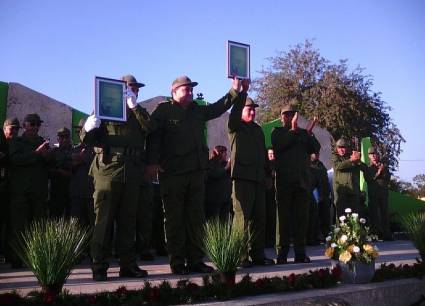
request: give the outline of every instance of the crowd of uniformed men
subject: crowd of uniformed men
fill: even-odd
[[[136,102],[139,90],[145,84],[137,82],[134,76],[128,75],[122,78],[127,84],[127,122],[102,121],[93,114],[74,127],[82,142],[72,145],[70,130],[64,127],[57,131],[57,145],[53,146],[37,133],[43,121],[38,114],[27,114],[21,125],[17,118],[5,119],[0,143],[1,181],[1,251],[14,268],[22,267],[21,262],[11,246],[30,222],[38,218],[74,217],[93,230],[89,253],[92,262],[93,280],[106,281],[110,258],[113,254],[119,259],[120,277],[145,277],[148,273],[137,265],[137,256],[145,261],[153,259],[152,248],[156,249],[156,255],[168,255],[172,273],[182,275],[194,272],[209,273],[214,269],[203,262],[202,229],[205,220],[216,218],[244,226],[252,237],[249,247],[241,260],[241,266],[287,264],[290,245],[294,247],[294,262],[307,264],[310,260],[306,253],[306,244],[319,244],[325,239],[336,216],[342,215],[346,207],[369,217],[374,233],[385,239],[391,239],[388,218],[388,190],[389,172],[380,160],[378,152],[373,148],[369,149],[370,166],[360,162],[360,153],[352,148],[348,140],[342,138],[336,142],[332,161],[334,173],[332,187],[328,180],[327,170],[319,158],[320,145],[313,133],[316,118],[305,129],[298,127],[297,100],[283,101],[281,113],[282,126],[274,129],[271,136],[272,147],[266,149],[262,129],[255,121],[257,104],[247,95],[249,80],[232,79],[232,88],[215,104],[199,105],[193,101],[193,89],[197,84],[184,75],[175,79],[171,87],[171,98],[158,105],[151,115]],[[204,128],[205,122],[218,117],[231,108],[228,129],[231,153],[229,159],[226,146],[216,146],[210,154],[205,141]],[[368,212],[362,203],[359,185],[359,171],[364,173],[369,186]],[[264,251],[265,247],[276,247],[277,261],[266,257]]]

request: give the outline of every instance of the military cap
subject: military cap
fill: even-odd
[[[70,130],[68,128],[64,127],[62,128],[60,128],[57,132],[57,136],[70,136]]]
[[[7,118],[4,122],[3,127],[9,126],[13,126],[19,128],[20,128],[20,124],[18,119],[15,117],[13,118]]]
[[[245,101],[245,106],[254,107],[254,108],[259,106],[258,104],[254,103],[254,101],[249,97],[247,97]]]
[[[24,122],[32,122],[41,123],[43,122],[40,117],[37,113],[32,113],[34,114],[27,114],[24,119]]]
[[[369,147],[368,150],[368,154],[377,154],[377,152],[374,147]]]
[[[188,85],[189,85],[192,87],[194,87],[198,85],[198,83],[196,82],[192,82],[190,78],[186,76],[179,76],[173,81],[172,86],[172,90],[173,90],[181,86]]]
[[[295,105],[291,104],[287,104],[283,106],[281,110],[281,114],[288,112],[297,112],[298,110]]]
[[[336,146],[339,147],[347,147],[348,145],[348,143],[346,139],[342,138],[341,137],[338,141],[337,139]]]
[[[127,85],[131,86],[135,86],[139,88],[145,86],[145,84],[137,82],[136,78],[132,75],[126,75],[122,77],[122,80],[126,82]]]

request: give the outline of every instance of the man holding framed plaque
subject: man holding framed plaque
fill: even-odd
[[[228,127],[228,134],[231,147],[231,161],[232,195],[234,215],[233,223],[242,225],[249,234],[251,238],[249,248],[245,253],[241,259],[241,267],[248,267],[255,265],[265,266],[274,264],[273,260],[266,257],[264,252],[265,246],[266,211],[265,194],[266,186],[271,186],[271,169],[269,165],[263,132],[261,127],[255,121],[256,107],[259,107],[251,98],[247,97],[244,101],[238,101],[233,107],[229,116]]]
[[[136,215],[140,190],[141,178],[144,174],[145,148],[145,139],[148,133],[153,130],[154,126],[147,111],[136,103],[139,88],[144,86],[131,75],[127,75],[120,80],[113,80],[102,78],[96,78],[96,97],[95,114],[88,117],[81,132],[81,139],[86,144],[94,146],[95,155],[89,173],[94,179],[94,199],[95,221],[91,246],[93,280],[98,281],[105,281],[107,277],[108,262],[107,257],[110,252],[110,238],[114,220],[117,222],[117,250],[120,261],[120,277],[133,277],[138,278],[147,276],[147,272],[137,267],[134,245],[134,238],[136,231]]]
[[[157,126],[157,130],[149,136],[149,147],[150,173],[159,172],[161,195],[164,207],[166,237],[172,274],[183,275],[191,272],[204,273],[212,272],[213,268],[203,263],[202,238],[200,234],[205,220],[204,209],[204,177],[208,164],[208,148],[205,141],[204,126],[207,121],[218,117],[231,107],[236,101],[245,99],[249,85],[241,89],[241,82],[238,78],[233,79],[232,87],[228,93],[215,103],[203,106],[196,104],[193,100],[193,88],[199,83],[193,82],[186,76],[181,76],[174,80],[171,87],[172,98],[158,105],[152,114]]]

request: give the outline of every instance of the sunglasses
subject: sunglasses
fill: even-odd
[[[30,126],[35,127],[33,126],[38,126],[38,127],[42,124],[38,122],[28,122]]]

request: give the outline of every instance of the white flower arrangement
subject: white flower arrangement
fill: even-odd
[[[370,243],[374,237],[369,234],[369,227],[366,226],[366,221],[363,217],[359,219],[357,213],[352,213],[351,209],[347,208],[345,211],[347,215],[338,217],[340,221],[339,225],[335,225],[326,240],[326,247],[325,255],[332,259],[341,261],[350,264],[355,261],[359,261],[368,264],[374,261],[378,255],[378,248]]]

